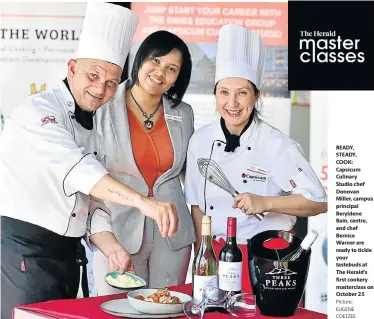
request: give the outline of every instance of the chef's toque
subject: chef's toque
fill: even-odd
[[[123,69],[139,20],[137,16],[130,10],[115,4],[95,2],[88,2],[77,51],[76,58],[88,58],[102,60],[118,65]]]
[[[219,34],[216,59],[216,69],[215,84],[222,79],[229,77],[237,77],[246,79],[255,84],[258,89],[260,89],[262,82],[264,68],[265,48],[263,41],[258,34],[250,31],[246,28],[238,25],[230,24],[221,27]]]

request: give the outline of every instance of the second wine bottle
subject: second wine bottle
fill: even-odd
[[[219,264],[218,268],[219,280],[219,290],[224,293],[231,292],[231,294],[237,294],[241,293],[242,285],[242,254],[241,250],[237,244],[236,237],[237,222],[236,218],[232,217],[228,217],[227,222],[227,237],[225,246],[221,250],[219,256]]]

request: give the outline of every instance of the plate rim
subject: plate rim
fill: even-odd
[[[185,315],[184,311],[179,313],[169,314],[148,314],[144,313],[136,314],[132,314],[116,312],[117,311],[104,310],[102,306],[106,303],[119,301],[120,300],[128,300],[128,298],[117,298],[119,299],[114,299],[105,301],[100,304],[100,309],[104,312],[115,316],[128,318],[132,318],[136,319],[137,318],[141,319],[146,318],[172,318],[185,317]],[[133,308],[129,304],[127,305],[133,309]],[[135,308],[134,311],[138,311]]]

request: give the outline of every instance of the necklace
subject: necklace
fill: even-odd
[[[142,114],[146,119],[143,124],[144,126],[148,131],[152,129],[154,125],[154,123],[151,119],[157,111],[162,104],[162,98],[160,101],[158,105],[154,111],[148,116],[147,115],[136,100],[133,95],[131,89],[130,92],[131,96],[135,103],[138,107],[142,113]]]

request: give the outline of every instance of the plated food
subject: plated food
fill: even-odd
[[[146,282],[141,278],[131,273],[126,272],[123,274],[121,274],[117,271],[113,271],[115,272],[110,272],[106,275],[105,279],[106,283],[113,287],[120,289],[124,289],[128,290],[140,288],[145,286]]]
[[[157,291],[151,295],[147,296],[144,296],[140,294],[134,297],[136,298],[136,299],[154,303],[173,304],[180,304],[181,300],[176,296],[172,296],[170,292],[167,288],[159,288],[161,289],[157,289]]]
[[[131,307],[140,312],[147,314],[152,314],[159,315],[170,314],[183,313],[183,304],[192,300],[191,296],[186,294],[175,291],[170,291],[165,288],[160,289],[139,289],[129,292],[127,296]]]

